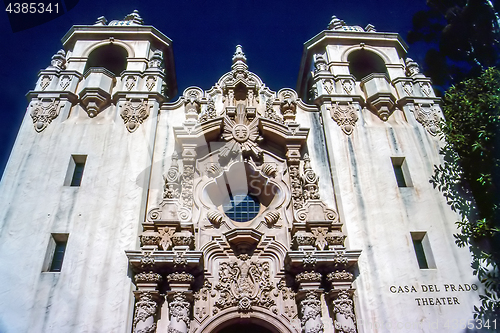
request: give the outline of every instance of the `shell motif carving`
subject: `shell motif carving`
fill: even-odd
[[[277,167],[274,165],[267,163],[265,163],[262,167],[261,171],[262,171],[263,174],[269,177],[276,177],[277,171]]]
[[[221,213],[217,211],[209,211],[207,214],[207,218],[215,227],[219,227],[223,220],[223,217]]]
[[[270,211],[272,212],[268,212],[264,218],[265,222],[266,220],[267,225],[269,228],[276,224],[278,221],[280,216],[279,212],[275,211]]]

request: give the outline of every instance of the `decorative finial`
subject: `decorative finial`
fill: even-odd
[[[143,24],[143,20],[139,14],[138,10],[134,10],[132,13],[127,15],[124,19],[124,21],[133,21],[131,22],[138,25],[142,25]]]
[[[51,65],[48,67],[50,68],[65,69],[66,67],[66,54],[64,50],[62,49],[52,56]]]
[[[406,75],[408,76],[412,76],[420,74],[420,70],[419,66],[413,59],[409,58],[407,58],[405,62],[406,66]]]
[[[345,26],[345,22],[344,21],[339,19],[334,15],[333,15],[330,22],[328,26],[328,29],[333,30],[338,30],[343,26]]]
[[[241,45],[236,45],[236,50],[232,58],[233,64],[231,68],[234,70],[239,71],[248,69],[248,67],[246,63],[246,57],[244,53]]]
[[[237,45],[236,48],[236,50],[233,56],[232,61],[233,59],[233,64],[238,61],[244,61],[242,62],[246,63],[246,58],[241,45]]]

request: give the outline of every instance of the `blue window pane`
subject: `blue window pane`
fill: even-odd
[[[253,196],[246,194],[240,194],[236,195],[230,195],[230,202],[222,206],[224,210],[226,215],[232,220],[238,222],[245,222],[251,220],[257,216],[260,208],[260,204],[257,198]]]

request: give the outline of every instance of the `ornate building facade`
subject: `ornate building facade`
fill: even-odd
[[[102,17],[93,25],[72,27],[63,39],[64,48],[53,56],[50,66],[40,72],[35,89],[29,93],[29,106],[1,184],[1,243],[0,332],[164,332],[175,333],[252,331],[280,333],[359,332],[462,332],[455,322],[471,319],[478,292],[467,250],[456,247],[453,236],[456,216],[428,181],[440,159],[437,126],[442,114],[429,79],[420,73],[418,65],[406,56],[406,44],[396,33],[379,33],[372,27],[349,26],[334,16],[326,29],[305,43],[297,88],[271,91],[250,68],[242,47],[237,45],[230,69],[208,90],[189,86],[175,102],[169,99],[177,94],[172,41],[133,12],[122,20],[108,22]]]

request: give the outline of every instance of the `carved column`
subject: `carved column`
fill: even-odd
[[[191,305],[186,294],[182,292],[176,292],[169,296],[170,323],[168,327],[168,333],[186,333],[189,331],[190,323],[190,309]]]
[[[158,304],[157,302],[158,296],[158,292],[142,291],[138,291],[135,293],[137,301],[136,299],[133,323],[133,333],[151,333],[156,332],[156,317]]]
[[[300,301],[301,324],[303,333],[323,333],[323,324],[321,320],[321,313],[320,290],[308,290],[305,294],[305,298]]]
[[[301,324],[303,333],[323,333],[323,324],[321,320],[321,305],[320,296],[322,292],[320,288],[322,277],[321,273],[313,271],[305,271],[296,275],[296,280],[299,284],[299,291],[297,295],[300,302]]]
[[[134,292],[136,300],[133,323],[133,333],[151,333],[156,331],[156,325],[158,304],[160,300],[159,292],[157,291],[158,285],[162,278],[160,274],[151,271],[149,272],[144,272],[136,274],[135,277],[136,285],[138,290]]]
[[[168,327],[168,333],[188,333],[190,326],[190,320],[191,304],[193,297],[192,292],[190,289],[191,284],[194,280],[193,275],[185,272],[176,272],[168,275],[167,278],[171,290],[168,292],[167,299],[169,303],[170,319],[170,323]]]
[[[350,287],[352,287],[353,274],[344,270],[337,270],[327,275],[327,280],[331,282],[331,289],[329,296],[332,301],[332,308],[334,316],[334,322],[335,332],[340,333],[357,333],[356,322],[352,297],[354,290]]]

